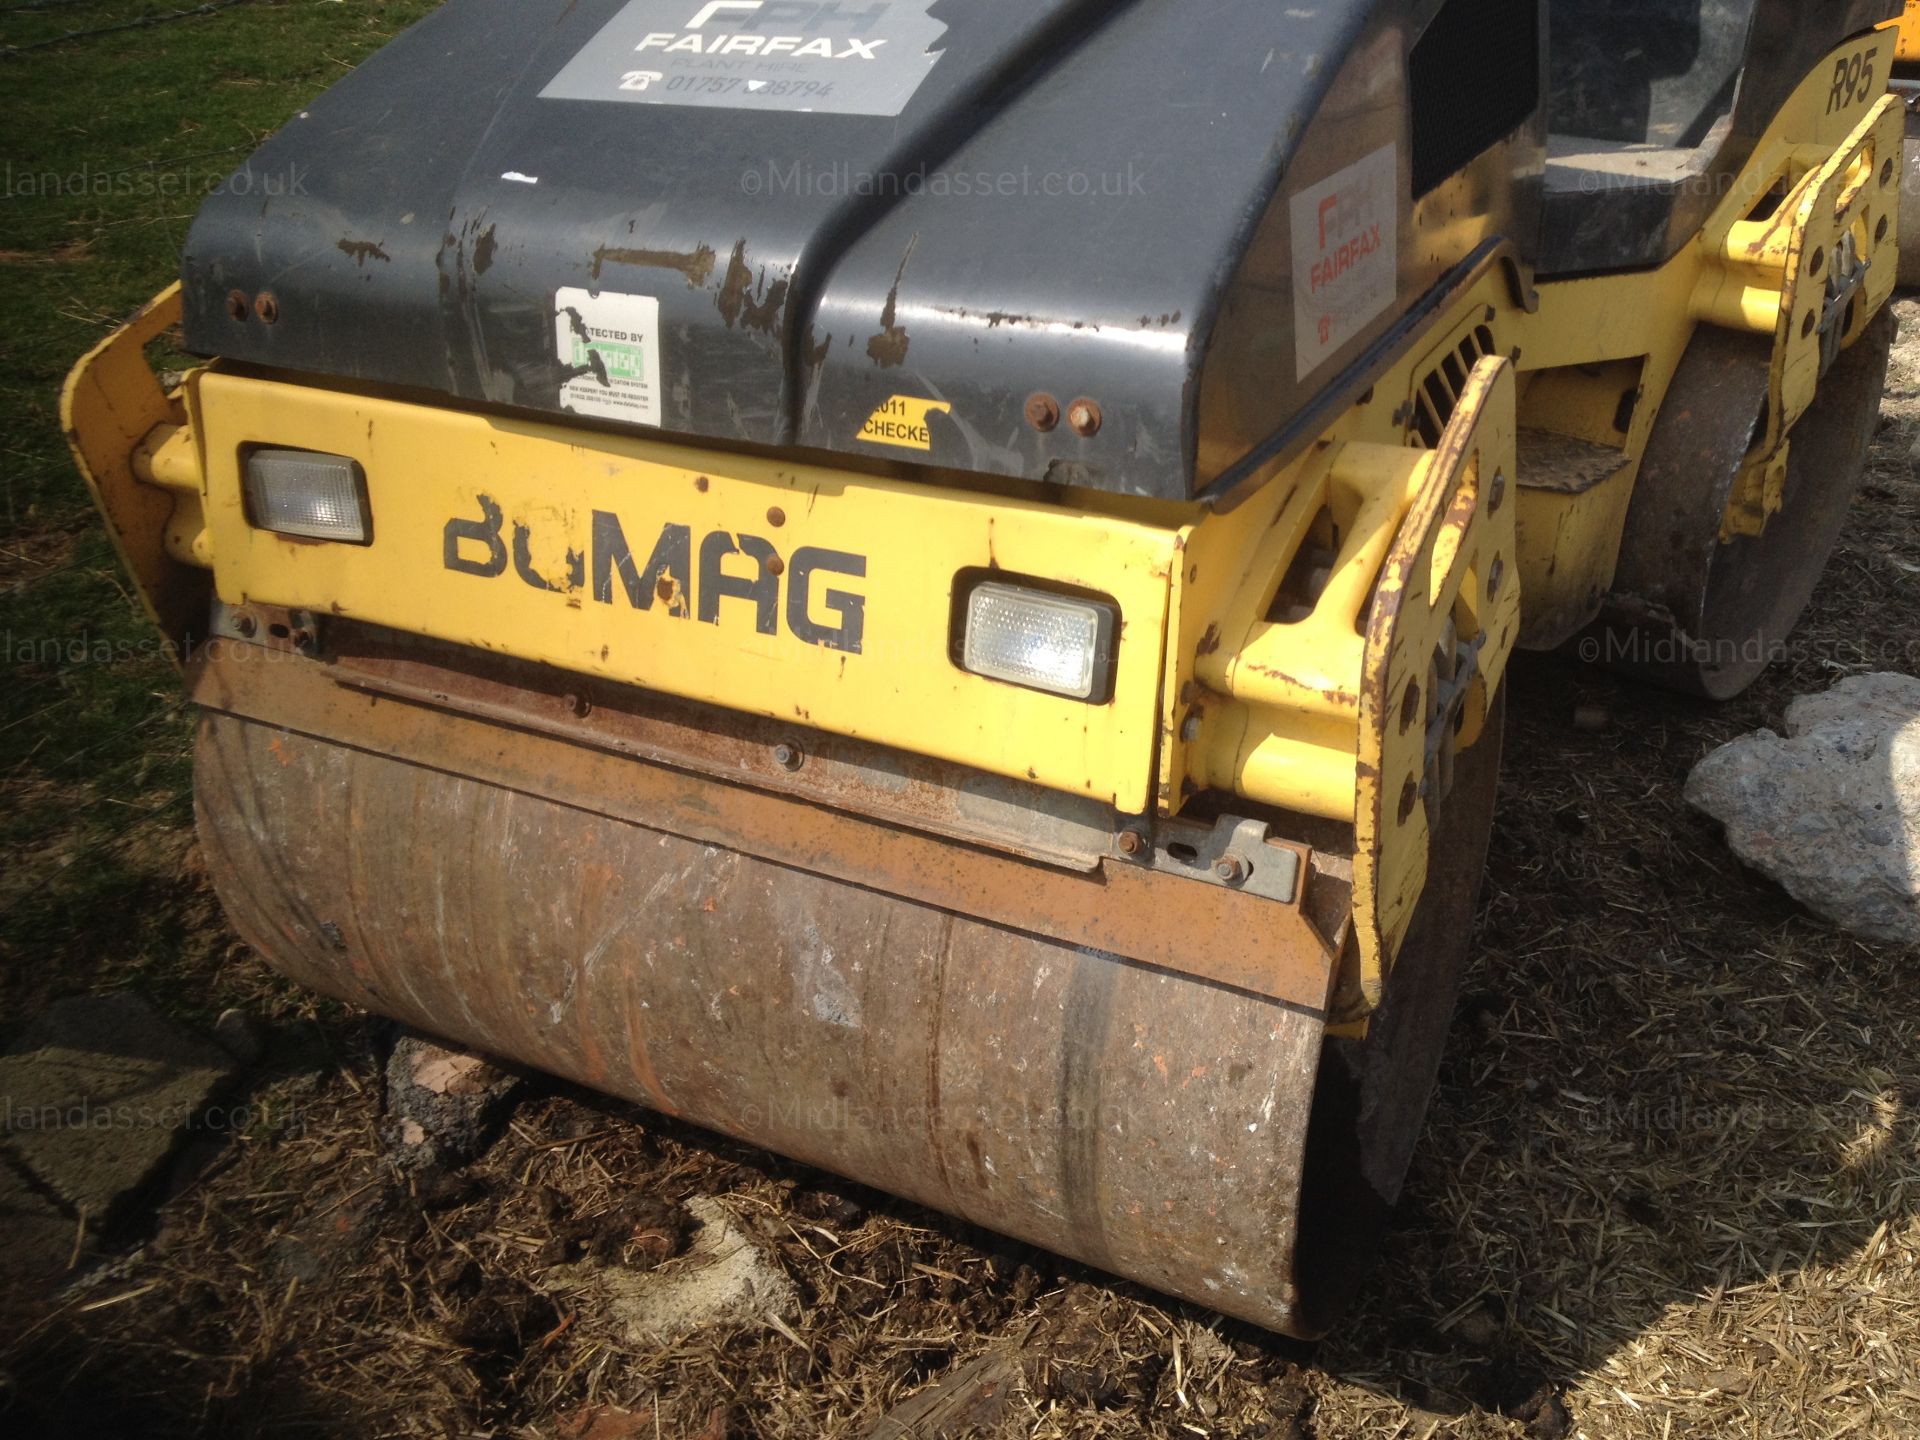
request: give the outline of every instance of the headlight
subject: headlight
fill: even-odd
[[[970,672],[1011,683],[1093,703],[1104,703],[1111,696],[1116,609],[1110,602],[1076,598],[1009,583],[990,581],[978,584],[967,596],[961,665]]]
[[[245,488],[248,517],[252,526],[285,535],[358,544],[368,544],[371,534],[364,474],[360,465],[348,457],[292,449],[258,448],[246,455]]]

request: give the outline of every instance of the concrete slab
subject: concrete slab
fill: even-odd
[[[65,1269],[76,1237],[76,1223],[55,1204],[30,1186],[11,1166],[0,1160],[0,1279],[15,1281],[50,1278]]]
[[[10,1155],[40,1183],[91,1221],[105,1220],[127,1195],[145,1185],[165,1162],[190,1123],[203,1112],[235,1072],[236,1062],[228,1052],[166,1020],[136,996],[125,993],[61,1000],[28,1022],[0,1056],[0,1137]]]

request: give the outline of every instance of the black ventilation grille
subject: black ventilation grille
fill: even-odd
[[[1540,40],[1538,0],[1449,0],[1417,41],[1410,57],[1413,194],[1425,195],[1497,141],[1511,134],[1534,114],[1540,101]]]
[[[1413,409],[1408,424],[1408,443],[1418,448],[1434,449],[1453,413],[1468,376],[1479,360],[1494,353],[1495,339],[1490,329],[1482,324],[1464,337],[1456,348],[1444,356],[1417,384],[1413,398]]]

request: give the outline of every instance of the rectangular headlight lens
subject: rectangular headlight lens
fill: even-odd
[[[983,582],[973,589],[967,600],[962,662],[969,672],[1064,696],[1103,703],[1110,695],[1115,611],[1110,603],[1073,598],[1001,582]]]
[[[292,536],[366,545],[370,539],[370,519],[366,507],[364,474],[359,464],[348,457],[292,449],[260,448],[248,453],[245,466],[245,484],[248,519],[254,527]]]

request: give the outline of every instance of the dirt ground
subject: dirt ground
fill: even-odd
[[[1778,718],[1788,698],[1863,669],[1914,669],[1920,634],[1920,305],[1900,302],[1905,327],[1864,492],[1823,591],[1786,661],[1740,701],[1718,709],[1639,691],[1557,659],[1532,657],[1514,672],[1508,762],[1471,976],[1409,1192],[1354,1312],[1324,1344],[1294,1345],[666,1119],[555,1085],[535,1085],[483,1156],[462,1170],[403,1177],[381,1144],[385,1027],[279,985],[221,928],[182,826],[163,816],[128,840],[167,875],[207,983],[241,995],[272,1031],[235,1125],[196,1140],[152,1223],[108,1237],[104,1261],[55,1291],[9,1297],[0,1329],[0,1410],[26,1433],[793,1437],[869,1435],[905,1396],[982,1355],[1015,1357],[1001,1415],[981,1433],[1041,1436],[1399,1437],[1898,1436],[1920,1432],[1920,991],[1911,954],[1834,934],[1737,863],[1679,797],[1686,771],[1713,744]],[[667,1265],[688,1245],[687,1201],[712,1197],[797,1287],[792,1323],[707,1324],[667,1348],[627,1344],[601,1306],[554,1293],[541,1276],[584,1255]],[[1576,705],[1605,709],[1604,730],[1573,726]]]

